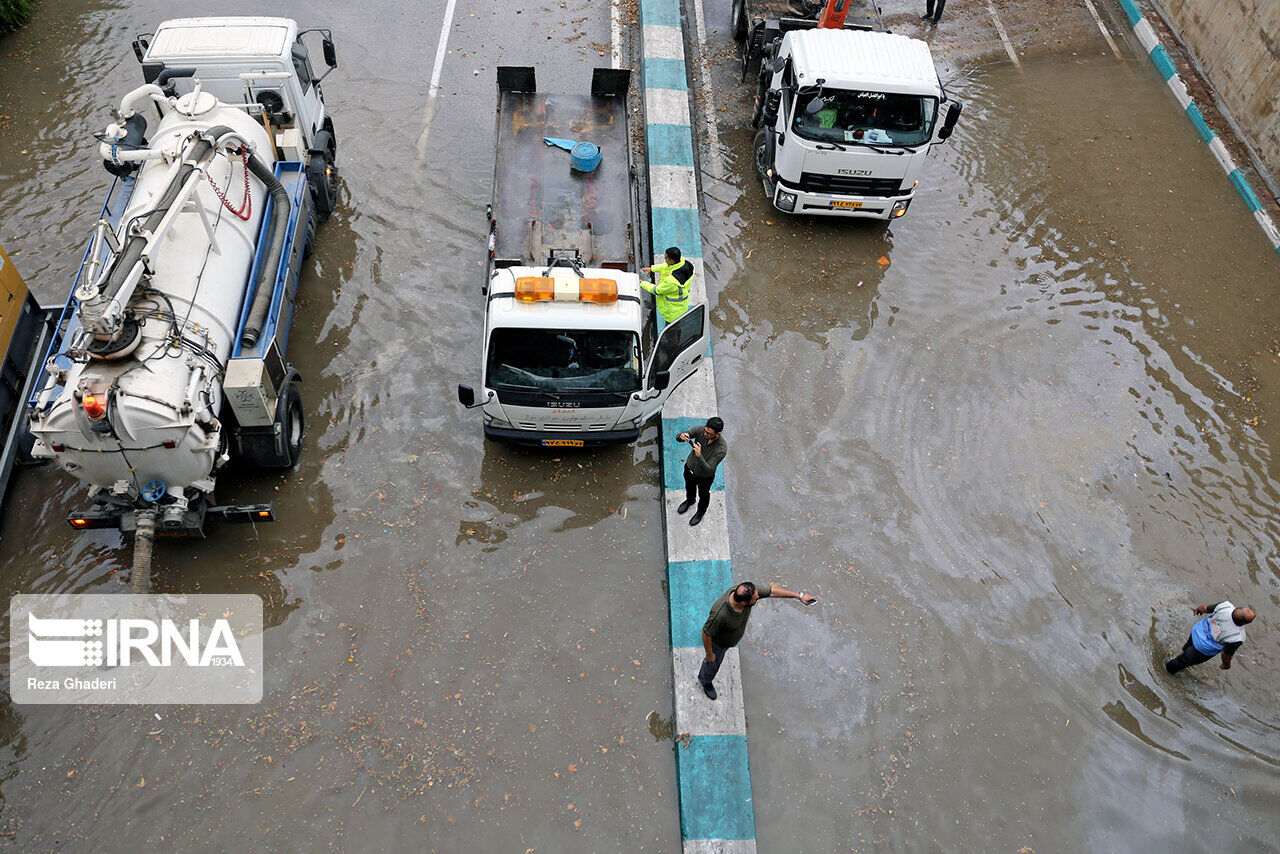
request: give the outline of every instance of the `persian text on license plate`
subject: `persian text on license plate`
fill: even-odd
[[[863,207],[863,202],[841,201],[832,201],[832,209],[846,208],[844,209],[855,209]]]
[[[584,440],[558,439],[545,439],[541,441],[543,447],[584,447]]]

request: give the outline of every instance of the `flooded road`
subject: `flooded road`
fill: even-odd
[[[528,5],[457,2],[424,159],[416,154],[446,0],[420,4],[275,3],[270,12],[334,30],[340,66],[323,84],[337,130],[342,207],[319,233],[313,265],[302,281],[290,356],[301,371],[308,429],[301,465],[285,477],[231,477],[218,485],[222,500],[275,502],[279,522],[257,530],[222,525],[204,543],[159,543],[153,583],[157,591],[258,592],[267,602],[265,700],[257,707],[68,708],[6,705],[0,732],[0,835],[16,849],[468,850],[669,850],[680,843],[671,744],[650,734],[648,714],[671,715],[671,690],[655,426],[637,446],[556,459],[485,444],[478,419],[457,407],[453,386],[476,378],[497,63],[533,64],[547,90],[586,91],[592,66],[609,64],[610,20],[587,0]],[[0,43],[0,238],[42,301],[63,300],[108,182],[89,137],[109,120],[107,107],[142,81],[129,42],[166,18],[210,13],[206,5],[158,2],[42,4],[30,27]],[[83,490],[54,471],[21,471],[0,527],[0,574],[6,591],[123,592],[131,551],[107,532],[74,533],[63,516],[83,501]],[[260,3],[220,4],[217,14],[261,14]]]
[[[721,413],[737,459],[728,482],[735,574],[824,596],[811,612],[783,604],[759,610],[742,655],[759,850],[1031,851],[1272,850],[1280,835],[1277,617],[1260,617],[1229,674],[1210,663],[1172,680],[1161,665],[1183,645],[1196,603],[1227,598],[1275,613],[1279,482],[1273,456],[1280,440],[1275,414],[1280,385],[1276,257],[1194,133],[1144,64],[1069,57],[987,66],[945,81],[967,104],[953,143],[935,149],[909,214],[889,227],[793,219],[768,207],[750,169],[749,93],[731,75],[715,74],[726,163],[727,180],[703,182]],[[710,5],[711,50],[726,49],[727,3]]]
[[[717,70],[726,179],[706,181],[704,226],[722,410],[733,446],[728,495],[736,572],[822,595],[815,609],[761,608],[743,647],[759,850],[1266,850],[1277,836],[1276,600],[1278,332],[1274,256],[1148,68],[1137,63],[1067,57],[971,70],[946,82],[967,104],[956,138],[936,150],[908,216],[889,227],[800,221],[768,209],[750,176],[744,92]],[[258,592],[268,604],[266,699],[257,707],[66,708],[4,705],[0,733],[0,835],[17,850],[134,849],[673,851],[680,848],[673,761],[660,719],[670,717],[671,691],[656,427],[633,448],[554,458],[484,444],[478,423],[454,404],[453,384],[475,379],[496,63],[535,64],[545,89],[585,89],[591,65],[608,63],[609,19],[600,3],[458,4],[424,159],[416,152],[446,0],[417,6],[277,3],[271,11],[334,29],[341,66],[324,84],[337,129],[343,206],[321,232],[292,333],[309,426],[302,464],[286,477],[230,479],[224,500],[274,500],[280,521],[257,531],[222,526],[204,543],[161,543],[156,560],[157,591]],[[207,11],[194,3],[46,3],[31,27],[0,43],[0,238],[43,302],[64,298],[106,182],[88,137],[140,76],[128,42],[164,18]],[[54,471],[21,471],[0,524],[0,574],[7,592],[117,591],[130,559],[116,535],[71,532],[63,518],[84,492]],[[1228,597],[1260,611],[1232,672],[1206,665],[1171,681],[1159,666],[1186,638],[1191,604]],[[726,50],[727,3],[707,4],[712,44]],[[259,11],[240,1],[218,13]]]

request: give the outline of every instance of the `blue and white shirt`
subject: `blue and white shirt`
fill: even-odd
[[[1229,601],[1222,601],[1215,606],[1211,614],[1196,624],[1192,629],[1191,636],[1194,647],[1203,654],[1213,656],[1223,651],[1224,647],[1231,646],[1233,650],[1246,640],[1245,628],[1234,623],[1232,615],[1236,607]]]

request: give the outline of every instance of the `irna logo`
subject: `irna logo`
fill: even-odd
[[[33,664],[52,667],[123,666],[144,662],[154,667],[170,667],[176,662],[195,667],[222,666],[244,666],[244,661],[227,619],[215,619],[207,632],[202,631],[200,619],[188,619],[185,626],[172,619],[91,619],[39,618],[28,612],[28,654]]]

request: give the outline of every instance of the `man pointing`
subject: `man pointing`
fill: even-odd
[[[702,632],[705,655],[697,677],[707,697],[714,701],[718,696],[712,684],[728,649],[737,645],[744,634],[752,607],[762,598],[784,598],[799,599],[805,606],[817,601],[818,597],[790,591],[775,585],[765,584],[758,586],[749,581],[741,582],[722,595],[713,605]]]

